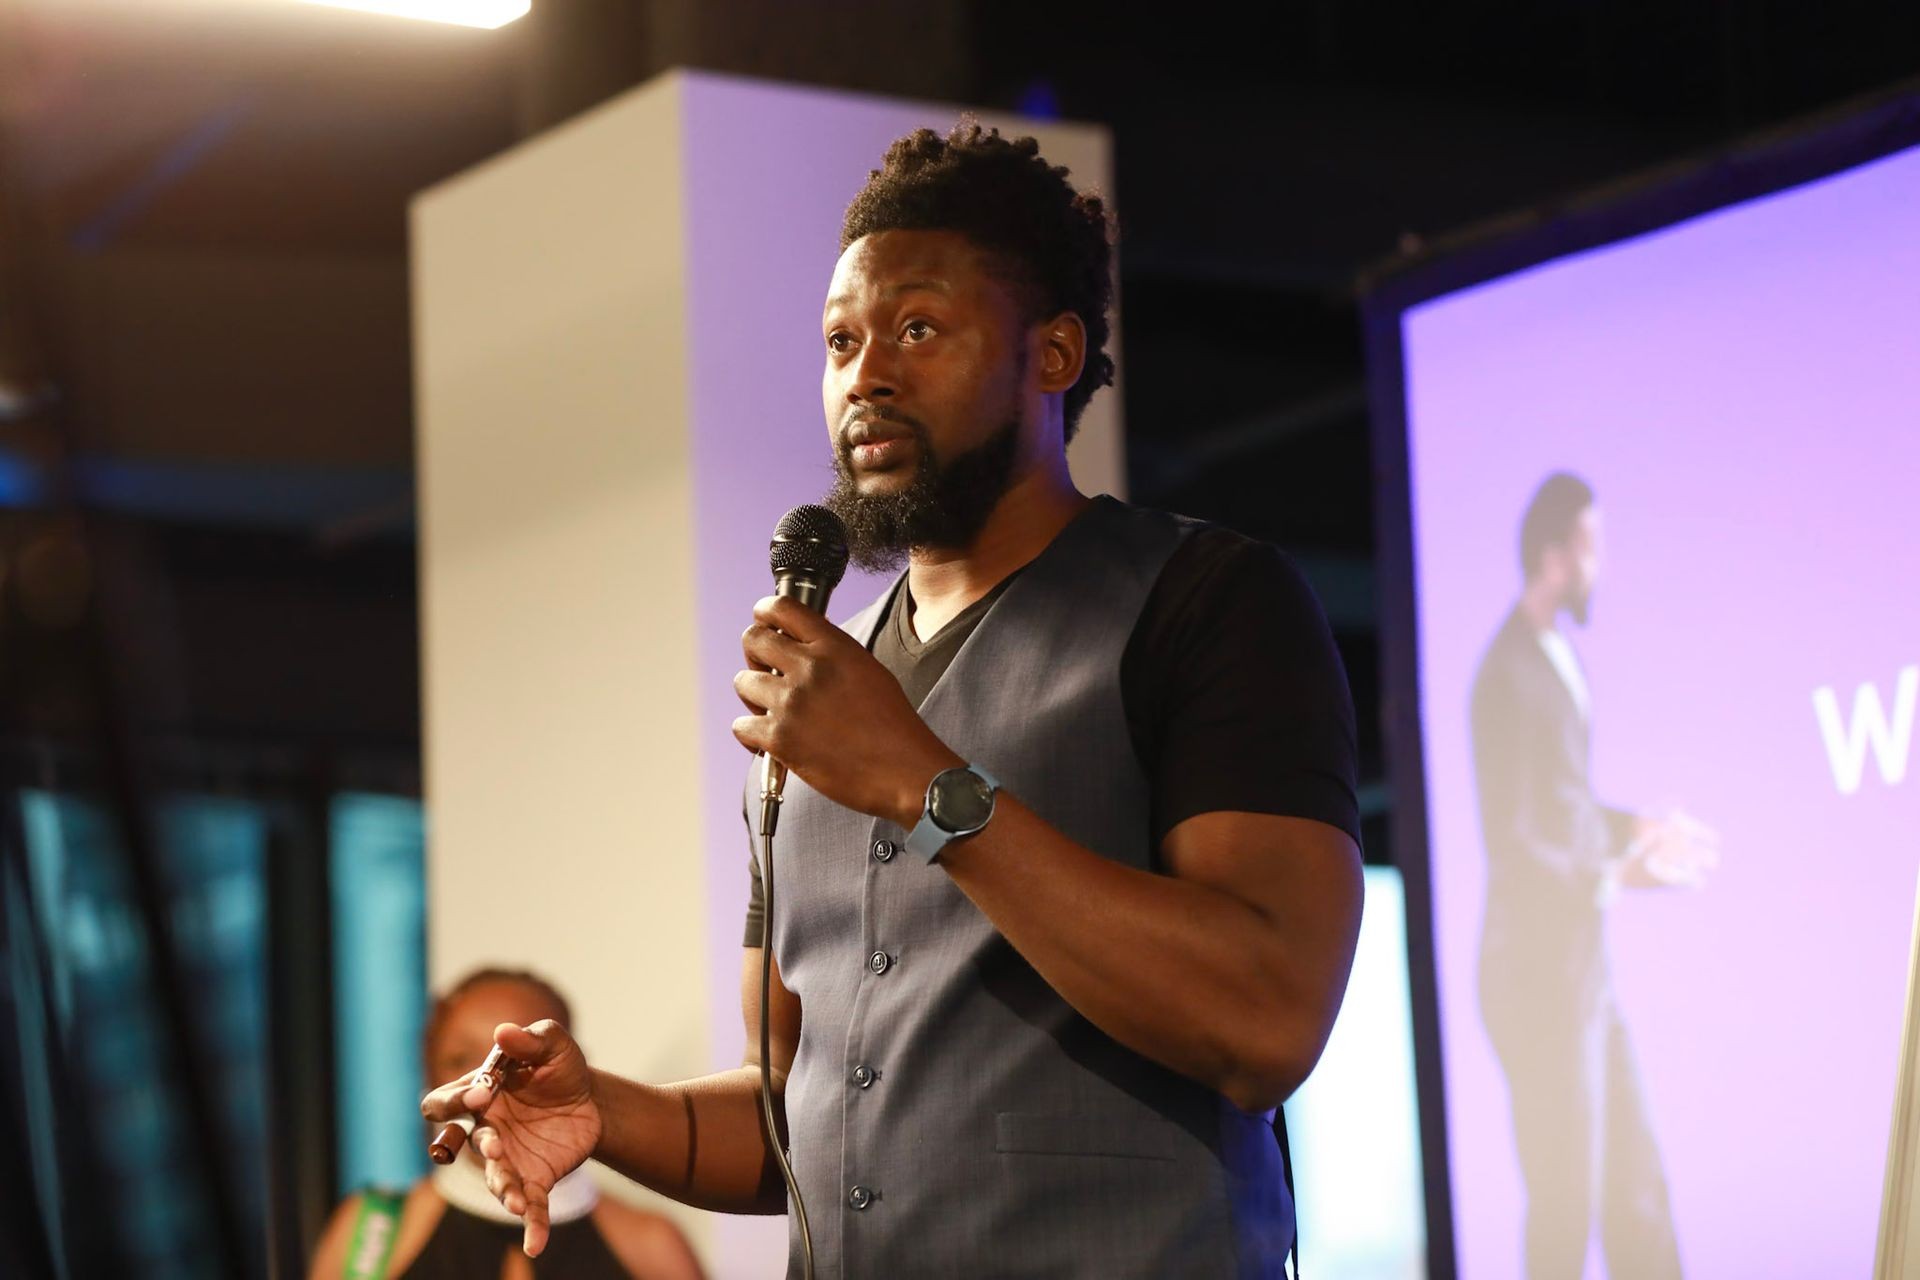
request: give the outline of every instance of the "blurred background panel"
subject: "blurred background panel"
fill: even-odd
[[[1362,925],[1347,994],[1325,1050],[1313,1074],[1284,1105],[1295,1171],[1300,1237],[1315,1273],[1350,1280],[1414,1280],[1427,1274],[1425,1217],[1403,882],[1396,868],[1367,867]]]
[[[414,1081],[420,1078],[427,1007],[425,837],[422,805],[411,797],[344,791],[332,799],[328,872],[330,880],[335,1097],[339,1118],[335,1195],[342,1197],[368,1186],[400,1191],[429,1170]]]

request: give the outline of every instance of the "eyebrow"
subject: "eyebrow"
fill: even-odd
[[[943,280],[927,279],[904,282],[887,287],[881,294],[883,299],[890,299],[907,292],[922,290],[951,295],[952,289],[949,283]],[[842,294],[829,297],[826,302],[826,307],[829,311],[850,301],[849,295]]]

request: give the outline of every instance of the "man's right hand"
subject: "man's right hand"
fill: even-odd
[[[1661,817],[1643,816],[1635,821],[1635,836],[1618,874],[1619,884],[1629,888],[1701,888],[1720,860],[1720,836],[1716,831],[1691,816],[1677,810]]]
[[[429,1122],[442,1123],[471,1115],[478,1121],[469,1141],[485,1161],[487,1187],[507,1210],[523,1217],[525,1253],[536,1257],[544,1248],[549,1233],[548,1198],[553,1185],[592,1155],[602,1134],[602,1119],[593,1094],[593,1078],[580,1048],[560,1023],[547,1019],[522,1027],[506,1022],[495,1029],[495,1042],[517,1065],[501,1072],[498,1091],[471,1084],[471,1075],[434,1089],[422,1099],[421,1112]]]

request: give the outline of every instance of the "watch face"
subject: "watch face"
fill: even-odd
[[[994,792],[987,782],[969,770],[956,768],[945,771],[937,776],[930,791],[930,812],[935,823],[942,829],[953,834],[969,834],[983,827],[993,812]]]

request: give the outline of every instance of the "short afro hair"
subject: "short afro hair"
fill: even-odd
[[[1557,472],[1548,476],[1537,489],[1523,517],[1520,538],[1520,557],[1523,574],[1530,578],[1538,569],[1547,547],[1564,544],[1570,537],[1581,514],[1596,501],[1594,490],[1583,478],[1568,472]]]
[[[1064,397],[1064,435],[1071,441],[1085,406],[1098,388],[1113,384],[1114,363],[1105,350],[1110,334],[1111,266],[1114,220],[1099,194],[1078,192],[1067,181],[1068,169],[1047,164],[1034,137],[1009,139],[964,117],[944,138],[926,128],[897,139],[847,210],[841,234],[841,251],[867,235],[890,230],[940,230],[958,232],[996,258],[1021,296],[1030,323],[1068,310],[1080,317],[1087,335],[1083,372]]]

